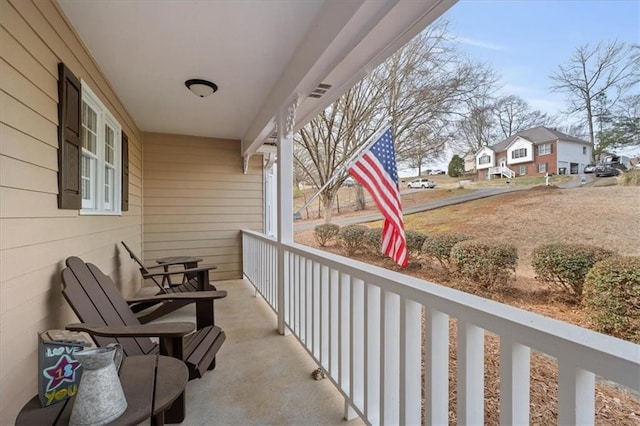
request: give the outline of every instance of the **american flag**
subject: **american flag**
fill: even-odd
[[[349,173],[369,191],[385,219],[382,234],[382,251],[402,267],[406,267],[408,262],[407,250],[398,184],[398,178],[394,148],[391,130],[389,127],[375,143],[348,168]]]

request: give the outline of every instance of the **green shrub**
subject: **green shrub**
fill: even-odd
[[[451,251],[450,258],[451,262],[462,277],[470,281],[477,283],[482,287],[486,289],[498,284],[506,284],[512,272],[515,273],[518,257],[516,247],[502,242],[483,242],[476,240],[467,240],[456,243]]]
[[[613,255],[612,251],[603,248],[578,244],[560,243],[541,245],[534,249],[532,263],[537,279],[542,282],[556,285],[576,300],[580,300],[585,276],[593,265],[597,262]]]
[[[585,278],[583,302],[589,309],[589,314],[594,323],[596,330],[605,333],[632,341],[640,344],[640,257],[611,257],[595,264]]]
[[[340,240],[345,251],[348,256],[352,255],[363,248],[364,237],[369,229],[363,225],[349,225],[340,229],[339,236]]]
[[[421,252],[422,246],[427,236],[421,232],[409,230],[405,230],[405,236],[407,248],[408,256],[415,259],[419,256]]]
[[[439,261],[444,268],[449,269],[451,265],[450,262],[450,256],[452,248],[459,242],[471,239],[471,237],[463,234],[450,233],[448,234],[444,234],[429,236],[426,237],[421,249],[423,256]]]
[[[340,228],[337,224],[323,224],[319,225],[314,228],[314,236],[316,241],[321,247],[325,247],[326,245],[337,237],[340,231]]]
[[[364,247],[371,255],[378,256],[382,257],[381,236],[382,228],[371,228],[367,230],[364,236]]]

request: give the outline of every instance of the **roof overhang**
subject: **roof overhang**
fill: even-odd
[[[451,7],[456,0],[361,0],[339,1],[328,0],[218,1],[207,2],[192,0],[156,2],[140,1],[117,2],[102,0],[58,0],[60,7],[140,130],[145,131],[241,140],[241,154],[247,156],[255,153],[273,134],[278,111],[297,101],[296,131],[359,80]],[[185,88],[184,81],[193,78],[209,79],[220,87],[216,94],[199,99]],[[308,97],[320,84],[326,84],[321,97]]]
[[[299,98],[294,131],[299,129],[377,66],[448,10],[457,0],[427,0],[418,1],[327,2],[316,23],[296,52],[293,60],[270,95],[268,100],[242,139],[242,151],[244,155],[254,153],[263,142],[275,129],[275,119],[278,109],[292,101],[295,97]],[[320,84],[330,86],[320,98],[308,97]]]

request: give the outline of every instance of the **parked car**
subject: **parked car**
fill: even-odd
[[[408,183],[407,187],[411,189],[412,188],[434,188],[436,187],[436,183],[427,179],[428,178],[417,178],[419,179],[415,179]]]
[[[605,176],[618,176],[621,172],[626,170],[626,167],[622,164],[618,162],[606,162],[604,163],[599,163],[595,168],[594,172],[596,177]]]
[[[583,172],[586,173],[595,173],[596,163],[591,163],[587,165],[584,168]]]
[[[443,170],[439,169],[436,169],[429,172],[429,175],[443,175],[447,173]]]

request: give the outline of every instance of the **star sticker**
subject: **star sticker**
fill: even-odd
[[[59,387],[61,383],[68,382],[73,383],[75,380],[76,371],[80,366],[80,362],[71,358],[66,354],[61,356],[55,365],[43,370],[43,376],[50,380],[47,386],[47,391],[50,391]]]

